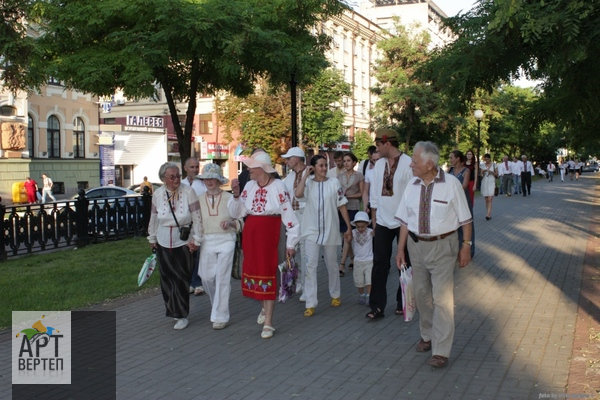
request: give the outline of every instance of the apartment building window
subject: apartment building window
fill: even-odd
[[[57,79],[56,78],[51,76],[51,77],[48,78],[48,85],[60,86],[61,84],[61,82]]]
[[[84,155],[85,143],[85,126],[81,118],[76,118],[73,128],[73,150],[74,158],[84,158],[85,154]]]
[[[30,159],[34,157],[34,124],[33,119],[29,114],[28,118],[27,137],[27,143],[29,155]]]
[[[49,116],[47,123],[47,138],[48,158],[60,158],[60,124],[58,118],[55,116]]]
[[[17,110],[15,107],[11,106],[3,105],[5,106],[0,106],[0,115],[3,116],[16,116],[17,114]]]

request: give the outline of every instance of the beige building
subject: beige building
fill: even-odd
[[[442,47],[447,44],[452,40],[452,36],[446,31],[441,29],[441,19],[448,16],[431,0],[370,0],[361,2],[359,12],[367,18],[393,34],[395,30],[395,24],[394,17],[398,17],[402,25],[409,26],[416,24],[423,29],[427,30],[431,38],[431,47]]]
[[[39,92],[13,94],[0,88],[0,122],[2,141],[0,148],[0,194],[5,204],[24,201],[19,194],[15,184],[22,182],[29,176],[41,186],[41,174],[45,172],[55,183],[55,191],[59,199],[76,194],[78,187],[91,186],[99,186],[99,148],[97,144],[98,122],[98,105],[93,97],[76,91],[66,90],[57,82],[51,82]]]

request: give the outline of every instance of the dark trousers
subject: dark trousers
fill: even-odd
[[[391,229],[377,224],[375,229],[374,246],[374,259],[371,280],[370,306],[373,311],[377,309],[384,313],[387,302],[387,281],[391,265],[392,249],[394,240],[398,243],[400,227]],[[400,284],[398,279],[398,287],[396,297],[397,305],[397,309],[402,310],[402,298]],[[407,251],[405,249],[405,258],[409,266],[410,264]]]
[[[522,172],[521,175],[521,186],[523,194],[523,195],[528,194],[530,194],[531,186],[531,173],[529,172]]]

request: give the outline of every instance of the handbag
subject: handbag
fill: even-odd
[[[410,322],[413,318],[416,311],[416,303],[413,290],[412,273],[412,267],[405,265],[403,265],[400,272],[400,281],[402,296],[403,308],[404,322]]]
[[[241,280],[241,270],[243,258],[243,254],[241,244],[241,232],[236,232],[236,241],[234,249],[234,254],[232,268],[231,273],[231,277],[234,279]]]
[[[288,300],[295,294],[296,290],[296,282],[298,278],[298,269],[294,258],[287,257],[285,261],[281,263],[278,267],[280,272],[280,286],[278,302],[284,303]]]
[[[180,240],[184,241],[188,241],[191,230],[192,225],[193,223],[188,226],[180,227],[180,226],[173,210],[173,206],[171,204],[170,199],[169,201],[170,209],[175,221],[179,231],[180,235]]]
[[[151,256],[147,257],[138,275],[138,286],[142,286],[150,277],[156,268],[157,262],[156,254],[154,252]]]
[[[496,184],[495,187],[494,192],[494,196],[498,196],[499,192],[499,188]]]

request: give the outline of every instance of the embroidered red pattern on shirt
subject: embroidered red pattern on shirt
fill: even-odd
[[[422,184],[421,187],[420,199],[419,208],[419,234],[430,234],[430,224],[431,202],[432,193],[434,185],[434,182],[432,182],[426,186]]]
[[[261,214],[265,212],[266,208],[267,198],[268,191],[264,188],[259,188],[255,193],[251,208],[252,211],[257,214]]]

